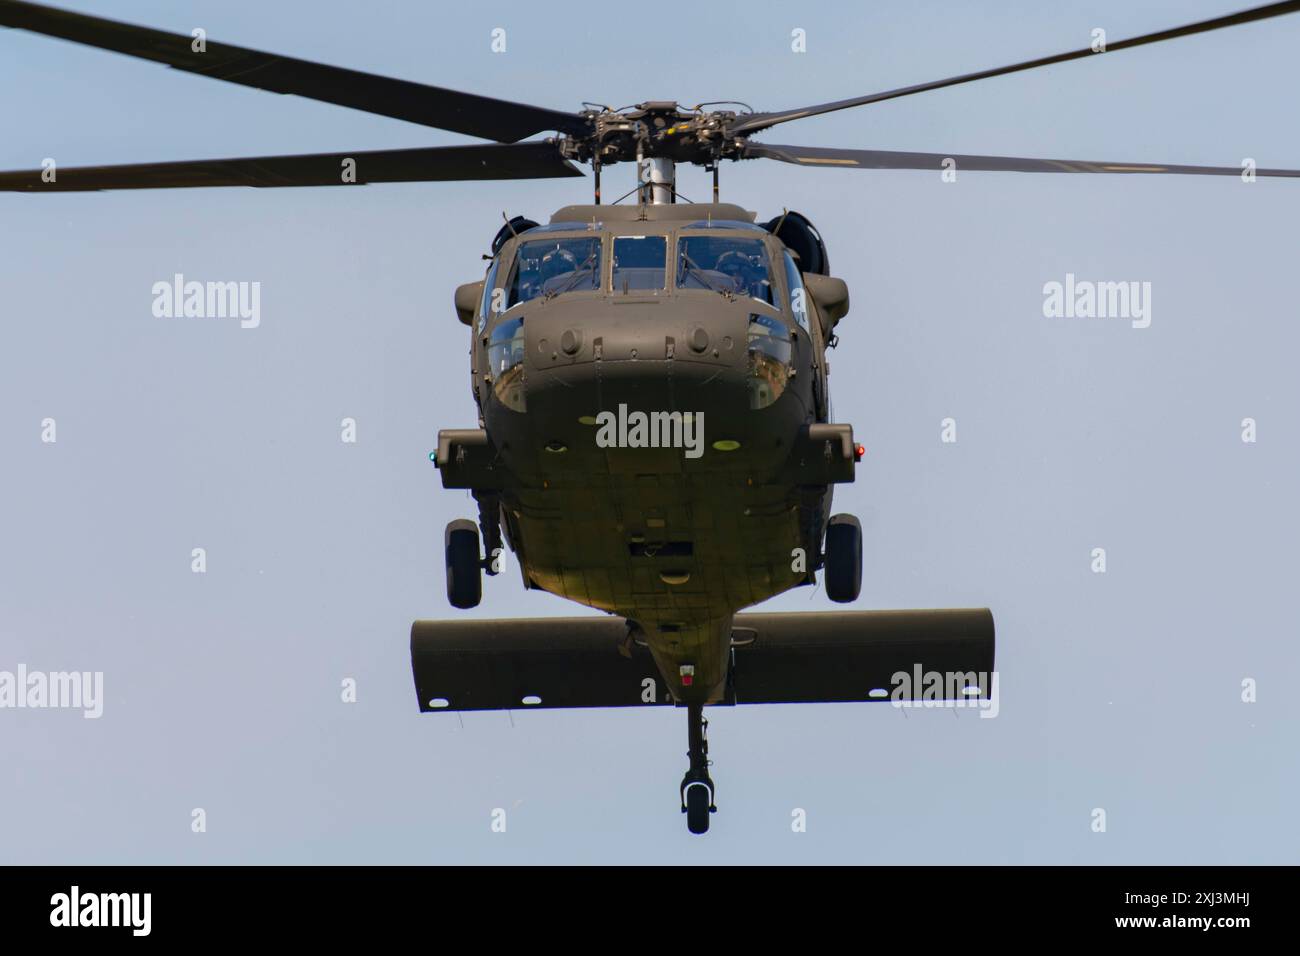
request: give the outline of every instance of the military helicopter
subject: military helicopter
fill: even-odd
[[[1240,168],[804,147],[756,142],[753,136],[798,119],[1292,13],[1300,2],[1281,2],[1116,42],[911,86],[788,110],[758,113],[741,104],[650,101],[619,109],[593,104],[567,113],[250,50],[14,0],[0,0],[0,24],[119,52],[240,85],[310,98],[494,141],[480,145],[0,172],[0,191],[51,192],[141,188],[334,186],[373,183],[577,177],[589,163],[594,202],[563,207],[544,224],[518,216],[502,224],[491,245],[486,275],[455,290],[455,312],[467,327],[477,427],[441,430],[432,458],[446,488],[471,490],[479,515],[449,523],[444,538],[447,598],[458,609],[480,604],[483,574],[497,575],[508,545],[526,588],[539,588],[607,613],[605,617],[414,622],[411,634],[413,670],[421,711],[674,705],[687,710],[689,767],[677,793],[691,833],[705,833],[716,804],[706,738],[705,705],[894,699],[963,702],[995,696],[993,619],[988,609],[783,614],[743,613],[744,609],[822,576],[830,600],[851,604],[861,593],[862,531],[856,517],[832,513],[832,488],[852,479],[865,450],[831,413],[828,358],[850,305],[847,285],[830,274],[827,247],[812,222],[793,211],[760,223],[755,213],[719,199],[722,162],[767,159],[808,167],[1073,173],[1241,175]],[[712,201],[692,203],[678,193],[675,170],[684,163],[712,173]],[[601,203],[602,171],[634,162],[636,183],[615,203]],[[959,675],[927,691],[899,675]],[[1300,170],[1258,169],[1256,176],[1296,177]]]

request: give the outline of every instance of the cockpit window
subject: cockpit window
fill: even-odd
[[[527,231],[547,232],[565,232],[580,231],[597,232],[604,226],[600,221],[570,221],[552,222],[545,225],[535,226]]]
[[[770,275],[767,251],[760,239],[729,236],[686,236],[678,240],[676,282],[679,289],[701,289],[745,296],[774,305],[774,293]]]
[[[732,230],[745,230],[766,233],[766,229],[751,222],[735,220],[712,219],[710,220],[702,220],[689,223],[685,228],[694,229],[709,229],[714,228]]]
[[[666,236],[618,236],[613,241],[613,266],[612,289],[614,293],[642,290],[663,290],[666,284]]]
[[[791,313],[794,317],[797,323],[805,332],[809,331],[807,304],[807,294],[801,278],[801,274],[791,255],[787,252],[783,256],[786,277],[790,300],[789,304]]]
[[[565,292],[599,290],[601,280],[601,241],[599,235],[581,238],[541,239],[520,243],[516,258],[517,264],[506,306],[508,308],[544,295],[557,295]]]
[[[499,273],[502,261],[499,256],[494,258],[485,277],[483,293],[480,304],[477,325],[478,332],[482,332],[491,313],[494,309],[503,310],[501,290],[498,289]]]

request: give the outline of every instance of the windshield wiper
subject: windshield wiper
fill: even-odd
[[[693,274],[698,282],[708,289],[717,293],[729,300],[734,300],[736,296],[733,290],[722,288],[714,284],[704,270],[695,263],[684,251],[681,255],[681,261],[684,268],[683,275],[689,275]]]
[[[575,269],[566,283],[561,287],[549,290],[545,293],[544,298],[548,301],[558,295],[572,290],[583,276],[594,271],[594,261],[597,257],[597,251],[593,250],[584,262]]]

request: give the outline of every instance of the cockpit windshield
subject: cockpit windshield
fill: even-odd
[[[632,291],[661,290],[665,285],[666,238],[661,236],[618,236],[613,239],[612,288],[615,293]]]
[[[599,290],[601,282],[601,240],[599,235],[579,238],[561,238],[539,239],[521,243],[516,256],[517,264],[506,307],[510,307],[544,295],[557,295],[565,292]]]
[[[774,305],[774,294],[766,249],[762,241],[756,238],[709,236],[683,236],[678,242],[676,284],[679,289],[701,289],[748,297]]]

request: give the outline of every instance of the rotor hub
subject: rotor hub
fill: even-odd
[[[673,162],[709,166],[737,150],[740,140],[732,142],[726,131],[736,116],[734,111],[690,109],[670,101],[651,101],[621,110],[602,109],[585,111],[582,115],[591,126],[588,135],[562,135],[558,140],[562,155],[571,160],[594,163],[604,166],[647,159],[665,159]]]

